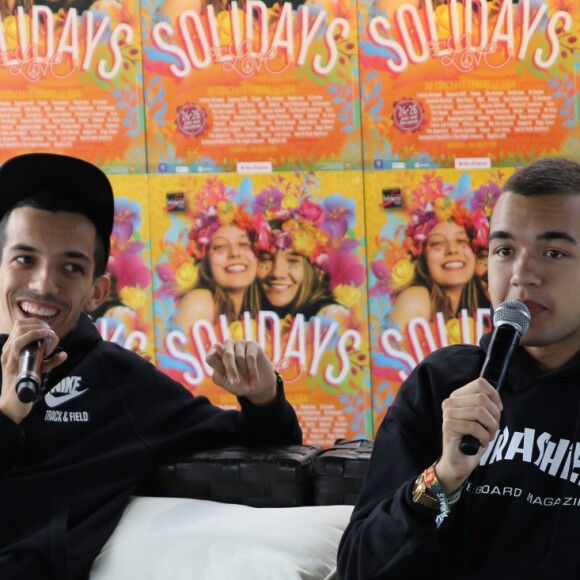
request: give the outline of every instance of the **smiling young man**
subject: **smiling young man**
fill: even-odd
[[[524,302],[531,314],[531,324],[520,340],[500,394],[480,375],[491,337],[483,336],[480,347],[465,345],[442,348],[420,362],[403,386],[378,431],[366,480],[339,549],[339,576],[341,580],[406,579],[524,580],[580,579],[580,553],[575,545],[580,505],[580,289],[580,164],[570,160],[557,158],[538,160],[509,177],[492,215],[489,250],[489,290],[494,308],[509,299]],[[465,434],[478,438],[481,447],[475,455],[466,455],[458,447]]]
[[[242,411],[226,411],[213,406],[203,397],[195,397],[136,354],[101,338],[88,315],[106,300],[110,284],[105,272],[114,215],[113,193],[107,177],[95,166],[71,157],[48,154],[28,154],[8,160],[0,169],[0,335],[2,378],[0,394],[0,571],[3,580],[74,580],[88,578],[91,564],[115,527],[131,494],[165,454],[223,444],[268,444],[301,442],[301,434],[295,413],[285,399],[281,383],[260,347],[251,341],[230,341],[214,347],[208,356],[215,382],[238,397]],[[45,379],[35,402],[22,402],[16,390],[20,356],[26,345],[42,340],[48,347],[42,367]]]

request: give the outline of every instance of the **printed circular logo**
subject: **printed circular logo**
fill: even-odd
[[[426,122],[424,109],[422,105],[412,99],[406,98],[394,103],[394,110],[391,117],[396,127],[402,132],[417,132]]]
[[[178,112],[176,122],[179,131],[186,136],[198,136],[203,133],[207,125],[207,115],[204,109],[194,104],[186,103],[186,104],[178,108]]]

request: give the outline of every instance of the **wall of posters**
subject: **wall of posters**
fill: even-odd
[[[19,152],[48,151],[77,155],[100,166],[110,175],[117,203],[109,270],[114,284],[111,299],[94,317],[102,335],[141,354],[192,391],[229,408],[234,398],[212,384],[204,355],[213,341],[241,337],[258,339],[285,379],[289,398],[296,405],[308,443],[329,444],[339,437],[372,437],[405,376],[428,352],[446,344],[477,341],[490,323],[486,284],[486,223],[502,183],[518,167],[538,157],[558,155],[579,159],[580,4],[555,0],[511,0],[460,2],[456,0],[95,0],[0,0],[0,163]],[[456,248],[456,260],[436,266],[444,242]]]

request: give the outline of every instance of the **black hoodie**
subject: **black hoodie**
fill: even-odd
[[[68,360],[50,373],[47,396],[35,404],[29,416],[18,426],[0,412],[0,577],[4,580],[74,580],[87,578],[92,562],[114,529],[131,494],[165,454],[192,451],[222,444],[259,444],[300,443],[301,433],[295,413],[280,391],[275,402],[265,407],[255,407],[243,398],[239,399],[242,411],[224,410],[210,404],[205,397],[196,397],[139,356],[113,343],[103,341],[90,319],[83,315],[77,326],[61,344],[68,355]]]
[[[488,334],[482,338],[482,348],[473,346],[451,346],[434,352],[418,365],[404,384],[378,431],[367,476],[350,522],[341,540],[338,567],[340,580],[403,580],[438,579],[493,580],[580,579],[580,551],[576,544],[580,527],[580,445],[579,441],[580,359],[578,355],[558,370],[543,374],[524,349],[518,348],[501,392],[503,411],[500,431],[473,473],[459,501],[438,529],[435,524],[436,510],[412,503],[411,490],[418,475],[440,457],[442,449],[442,402],[453,391],[478,377],[489,341]]]

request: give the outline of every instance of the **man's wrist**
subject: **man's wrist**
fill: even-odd
[[[447,495],[443,489],[437,477],[435,469],[436,462],[421,473],[415,481],[412,492],[412,498],[413,502],[438,511],[439,512],[435,519],[437,527],[441,525],[444,519],[449,515],[451,508],[459,499],[464,486],[462,485],[451,494]]]
[[[277,400],[280,391],[283,387],[283,378],[274,370],[275,378],[275,384],[273,388],[272,393],[269,397],[267,393],[265,393],[257,398],[251,395],[245,397],[252,405],[257,406],[265,406],[271,404]]]
[[[461,478],[454,475],[448,475],[439,461],[437,461],[433,464],[433,468],[435,471],[435,476],[448,497],[452,495],[459,490],[463,488],[465,482],[465,478]]]

